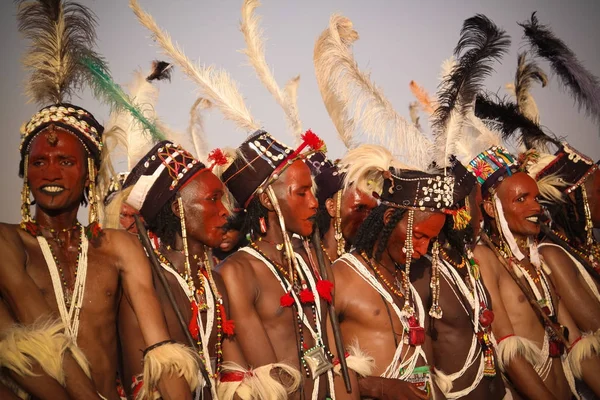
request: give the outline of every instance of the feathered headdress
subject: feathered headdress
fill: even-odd
[[[193,145],[198,159],[204,159],[207,157],[209,148],[204,130],[204,124],[202,116],[203,111],[211,109],[213,105],[210,100],[200,97],[195,101],[190,110],[190,119],[187,131],[192,139]]]
[[[549,83],[546,73],[539,67],[535,61],[527,61],[526,58],[527,53],[520,53],[518,56],[518,66],[515,75],[514,83],[510,83],[506,85],[507,90],[516,98],[516,102],[520,112],[526,117],[535,123],[539,125],[539,111],[533,97],[529,92],[532,84],[535,81],[539,82],[543,88]]]
[[[563,41],[555,36],[550,29],[539,23],[534,11],[530,20],[519,24],[523,27],[525,36],[538,55],[539,56],[548,60],[553,70],[578,104],[580,109],[583,107],[596,123],[600,123],[600,80],[586,69]]]
[[[254,69],[258,77],[263,84],[273,96],[284,112],[289,126],[295,137],[299,139],[302,134],[302,124],[299,118],[296,99],[299,80],[299,76],[292,78],[286,85],[282,91],[278,85],[266,61],[264,49],[263,31],[259,25],[260,21],[260,17],[255,14],[255,9],[260,6],[259,0],[245,0],[242,9],[242,20],[240,28],[247,47],[241,52],[246,55],[250,64]]]
[[[352,110],[354,124],[359,125],[369,138],[379,142],[412,167],[425,170],[429,164],[430,158],[429,151],[432,144],[416,127],[409,123],[396,112],[391,104],[381,91],[370,79],[369,75],[361,71],[354,59],[349,46],[358,38],[358,34],[352,30],[352,22],[343,16],[333,15],[330,20],[329,31],[325,37],[320,38],[318,44],[323,46],[316,75],[320,75],[319,70],[329,72],[328,83],[320,85],[323,90],[333,90],[338,101],[346,103],[345,110]]]
[[[482,90],[483,81],[493,70],[491,65],[494,60],[499,60],[507,51],[511,41],[505,31],[499,28],[484,15],[479,14],[466,20],[463,24],[459,41],[454,50],[457,60],[449,74],[444,76],[437,93],[437,106],[432,117],[432,124],[435,134],[435,140],[437,152],[441,157],[437,160],[439,165],[447,165],[450,155],[456,154],[456,146],[464,143],[464,132],[463,127],[468,117],[472,112],[476,95]]]
[[[352,29],[352,24],[350,20],[342,17],[332,16],[328,29],[324,30],[317,40],[314,48],[313,59],[318,86],[327,111],[337,131],[339,138],[347,149],[353,149],[356,145],[354,135],[355,128],[353,120],[348,115],[347,103],[336,92],[330,79],[335,67],[335,55],[340,52],[338,49],[340,42],[345,46],[351,44],[358,39],[358,33]]]

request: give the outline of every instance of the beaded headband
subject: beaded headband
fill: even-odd
[[[514,171],[517,167],[517,163],[515,157],[510,154],[506,149],[501,146],[493,146],[479,154],[469,162],[466,168],[470,172],[476,177],[478,183],[482,185],[482,193],[486,193],[490,189],[503,180],[505,176],[511,176]]]
[[[305,162],[311,170],[313,176],[317,187],[317,198],[319,205],[323,205],[327,199],[332,198],[343,186],[344,173],[339,168],[337,164],[326,158],[326,153],[318,151],[306,158]]]

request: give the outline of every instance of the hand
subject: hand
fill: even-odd
[[[415,385],[411,383],[395,379],[390,379],[383,384],[380,399],[383,400],[408,400],[429,399],[430,397],[428,393],[421,390]]]

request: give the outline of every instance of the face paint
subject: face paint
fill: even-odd
[[[592,176],[588,177],[586,182],[585,182],[588,201],[592,221],[594,229],[600,228],[600,170],[597,170]]]
[[[342,234],[345,240],[352,244],[360,226],[368,216],[372,209],[377,206],[377,200],[373,197],[352,186],[343,191],[340,208],[341,226]]]
[[[413,249],[412,259],[415,260],[427,253],[431,240],[437,236],[443,227],[445,222],[445,214],[437,212],[428,212],[416,211],[414,217],[412,237]],[[407,236],[408,211],[396,226],[389,239],[387,247],[389,255],[396,263],[403,264],[406,262],[406,254],[403,250]]]
[[[71,209],[79,206],[83,198],[87,175],[87,155],[85,149],[81,143],[74,135],[51,126],[47,131],[40,133],[31,142],[28,160],[27,177],[32,195],[36,201],[37,206],[46,211],[57,211]]]
[[[540,231],[540,221],[542,210],[538,201],[539,197],[539,191],[535,180],[525,173],[520,172],[506,178],[498,187],[497,194],[500,200],[506,221],[510,230],[514,236],[524,239],[531,236],[537,236]]]

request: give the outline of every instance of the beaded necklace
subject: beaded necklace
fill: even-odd
[[[367,264],[373,270],[380,281],[383,282],[387,289],[394,294],[399,298],[403,299],[405,298],[404,294],[399,289],[400,285],[396,281],[396,285],[399,288],[394,287],[385,277],[381,272],[377,266],[373,263],[371,261],[363,250],[360,254],[363,259]],[[404,275],[404,270],[400,272]]]

